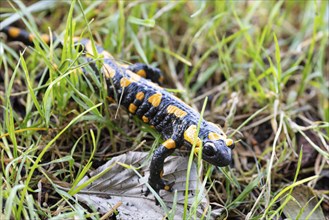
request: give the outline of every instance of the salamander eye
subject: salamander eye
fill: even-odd
[[[203,149],[203,153],[208,156],[214,156],[216,153],[216,148],[214,144],[214,143],[209,142],[205,144]]]

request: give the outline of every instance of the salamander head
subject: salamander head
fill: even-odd
[[[201,126],[199,136],[195,140],[196,126],[194,125],[190,126],[184,133],[184,139],[191,144],[195,143],[195,152],[200,152],[202,144],[202,159],[216,166],[226,166],[230,164],[232,160],[232,153],[231,151],[234,147],[234,143],[232,139],[227,138],[223,131],[216,125],[212,123],[206,122]]]
[[[215,141],[208,141],[203,145],[202,156],[203,160],[204,160],[216,166],[226,166],[230,164],[232,160],[231,150],[232,149],[227,146],[223,140],[219,140]]]
[[[206,133],[205,132],[205,137],[203,139],[203,145],[202,156],[203,160],[204,160],[216,166],[226,166],[230,164],[232,160],[232,153],[231,151],[234,147],[234,143],[232,139],[227,138],[227,137],[223,131],[216,125],[212,123],[207,123],[205,127]]]

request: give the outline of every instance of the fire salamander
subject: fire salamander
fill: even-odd
[[[101,47],[97,46],[98,53],[104,56],[103,66],[99,72],[105,76],[108,87],[108,96],[124,107],[131,114],[136,116],[145,123],[151,126],[162,135],[164,141],[154,152],[150,166],[150,175],[148,180],[149,184],[158,194],[160,190],[171,191],[173,184],[163,180],[163,167],[165,158],[172,154],[178,148],[184,145],[191,149],[194,143],[196,152],[202,152],[202,159],[216,166],[228,166],[231,162],[231,151],[234,147],[233,139],[228,139],[220,127],[203,119],[201,121],[199,132],[197,130],[200,114],[182,101],[158,85],[163,81],[161,72],[157,69],[144,64],[123,65],[114,61],[113,57]],[[6,33],[9,38],[21,41],[27,44],[33,45],[33,35],[29,34],[25,31],[14,27],[7,27],[1,30]],[[83,39],[78,42],[83,45],[86,53],[93,54],[90,40]],[[50,38],[45,35],[41,35],[43,40],[48,44]],[[149,195],[149,190],[144,194]]]

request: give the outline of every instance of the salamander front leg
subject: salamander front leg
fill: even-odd
[[[153,188],[155,192],[159,193],[160,190],[164,190],[171,191],[174,183],[167,183],[169,182],[163,180],[162,178],[163,174],[163,167],[165,158],[167,157],[174,152],[176,145],[175,141],[172,139],[168,139],[154,152],[150,166],[150,175],[148,181],[149,185]],[[145,191],[145,196],[146,196],[151,192],[148,188],[146,192]],[[156,204],[159,204],[157,200],[156,199]]]

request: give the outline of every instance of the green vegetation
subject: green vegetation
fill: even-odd
[[[126,112],[106,99],[106,89],[103,82],[98,82],[96,91],[94,81],[81,74],[79,69],[83,64],[88,70],[88,64],[80,62],[81,52],[74,49],[72,36],[89,38],[100,44],[118,60],[129,63],[143,62],[160,68],[166,76],[165,87],[199,111],[208,97],[203,116],[208,120],[221,125],[236,142],[233,158],[234,162],[231,167],[218,169],[204,163],[204,169],[212,210],[224,208],[218,218],[278,219],[284,217],[303,219],[312,215],[328,214],[329,148],[329,28],[329,7],[327,1],[250,1],[246,2],[224,1],[185,1],[138,2],[134,1],[79,1],[1,2],[1,21],[29,30],[36,36],[34,48],[8,41],[1,35],[0,56],[0,219],[71,218],[96,218],[101,217],[77,203],[73,196],[76,192],[76,185],[85,174],[103,164],[114,156],[133,150],[138,146],[140,151],[148,152],[154,149],[153,142],[160,136],[139,122],[135,123]],[[291,202],[297,200],[293,191],[302,185],[312,192],[309,201],[316,201],[314,206],[309,202],[301,206],[297,217],[291,213]],[[41,42],[42,33],[49,33],[58,40],[49,46]],[[56,48],[59,39],[64,42],[63,48]],[[196,218],[192,211],[186,210],[189,217]],[[305,209],[311,209],[311,213],[301,214]],[[206,212],[204,218],[210,218]]]

